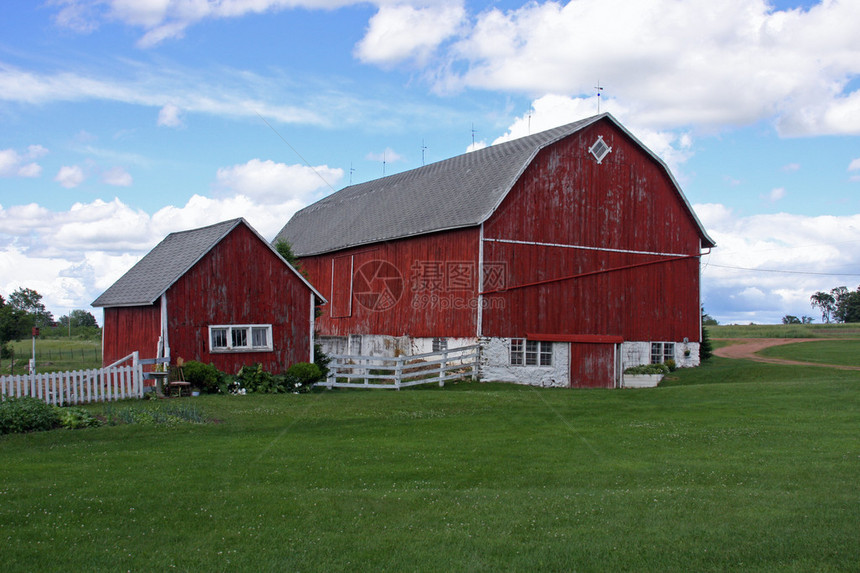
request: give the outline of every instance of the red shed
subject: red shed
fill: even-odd
[[[703,250],[714,246],[666,165],[608,113],[367,183],[350,186],[298,212],[276,237],[290,242],[312,281],[332,302],[318,329],[330,349],[365,353],[414,352],[478,341],[482,344],[482,378],[544,385],[613,387],[620,385],[623,367],[672,359],[682,366],[697,365],[700,336],[699,258]]]
[[[212,363],[223,372],[235,373],[245,364],[259,363],[270,372],[281,372],[295,362],[313,362],[314,307],[325,302],[325,298],[243,219],[239,218],[202,228],[170,234],[96,300],[92,306],[104,307],[103,362],[109,364],[139,350],[142,358],[163,357]]]

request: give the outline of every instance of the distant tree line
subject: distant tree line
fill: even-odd
[[[33,289],[25,288],[19,288],[8,296],[8,301],[0,294],[0,358],[9,358],[12,353],[7,343],[31,336],[32,328],[38,328],[46,333],[55,327],[72,328],[98,328],[97,321],[91,313],[83,310],[73,310],[68,315],[60,317],[58,323],[55,322],[52,313],[47,310],[42,300],[42,295]]]
[[[860,322],[860,287],[853,292],[844,286],[834,288],[830,292],[819,291],[810,296],[810,302],[813,308],[817,308],[822,314],[822,321],[826,323],[834,322],[841,323],[847,323]]]

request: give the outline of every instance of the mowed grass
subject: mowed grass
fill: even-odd
[[[829,324],[797,324],[757,325],[753,324],[747,325],[720,325],[704,326],[710,337],[715,338],[827,338],[860,337],[860,324],[855,323],[839,324],[833,323]]]
[[[0,533],[3,571],[75,570],[432,571],[849,571],[860,563],[860,385],[856,372],[776,366],[717,358],[705,368],[680,371],[656,389],[574,391],[473,383],[398,392],[324,391],[307,395],[213,396],[190,399],[218,422],[170,427],[124,426],[0,437]]]
[[[855,340],[827,340],[790,344],[766,348],[758,353],[764,356],[782,358],[797,361],[860,367],[860,339]]]

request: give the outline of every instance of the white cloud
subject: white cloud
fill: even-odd
[[[848,171],[856,171],[860,170],[860,158],[858,158],[851,161],[848,167]]]
[[[356,3],[348,0],[236,0],[224,1],[184,0],[59,0],[55,3],[63,6],[54,19],[58,25],[82,33],[90,33],[104,21],[118,21],[130,26],[142,28],[146,31],[137,44],[145,49],[154,46],[166,40],[182,38],[186,29],[196,23],[207,19],[241,17],[247,14],[261,13],[299,7],[310,8],[329,8]]]
[[[292,201],[310,202],[316,192],[321,190],[326,193],[332,190],[343,177],[343,169],[331,168],[324,165],[313,167],[301,165],[288,165],[267,160],[253,159],[246,163],[218,169],[214,187],[219,196],[225,196],[239,194],[261,203],[267,204]]]
[[[306,102],[293,106],[280,103],[268,103],[291,97],[299,101],[294,94],[285,93],[279,79],[260,77],[250,72],[222,69],[211,73],[194,70],[173,69],[161,67],[156,71],[146,65],[127,62],[121,73],[107,74],[82,71],[54,73],[28,71],[0,62],[0,101],[6,101],[34,105],[60,101],[110,101],[159,108],[170,121],[171,105],[184,112],[192,112],[231,117],[255,117],[259,114],[271,120],[280,122],[325,125],[330,121],[324,112],[318,113],[309,108]],[[338,94],[324,96],[317,94],[311,100],[312,104],[328,111],[333,107],[338,107],[330,98],[340,101],[341,106],[356,102]],[[181,112],[175,118],[181,121]]]
[[[404,160],[403,156],[402,156],[390,148],[386,148],[383,152],[370,152],[365,157],[367,160],[381,162],[391,163]]]
[[[453,4],[445,3],[434,5],[416,7],[406,3],[380,6],[378,11],[370,20],[365,36],[356,46],[355,55],[364,62],[381,64],[386,66],[406,60],[415,60],[423,65],[440,44],[457,33],[458,29],[465,23],[466,13],[460,0]]]
[[[790,163],[783,166],[782,169],[785,172],[795,172],[799,170],[800,170],[800,164],[796,163]]]
[[[24,153],[20,154],[15,150],[11,148],[0,151],[0,177],[11,177],[16,176],[29,178],[40,177],[43,168],[35,162],[24,163],[31,160],[39,158],[47,154],[48,150],[40,145],[30,145]]]
[[[474,88],[535,94],[593,94],[598,77],[608,97],[624,101],[643,126],[661,129],[693,124],[715,126],[749,124],[765,118],[776,118],[779,129],[786,135],[833,133],[860,133],[860,91],[847,92],[849,81],[860,73],[860,41],[852,24],[860,19],[860,2],[824,2],[806,10],[777,11],[764,1],[656,0],[645,2],[626,0],[580,0],[568,3],[534,2],[512,10],[490,9],[478,15],[472,28],[454,47],[439,80],[439,89]]]
[[[702,259],[703,301],[707,312],[723,322],[759,322],[778,323],[785,314],[816,316],[808,300],[814,292],[844,285],[854,288],[860,281],[860,215],[810,217],[784,213],[738,217],[728,208],[719,204],[701,204],[693,206],[702,223],[718,246]]]
[[[178,106],[171,104],[167,104],[162,107],[158,114],[157,125],[167,127],[182,127],[184,123],[181,116],[181,111]]]
[[[132,185],[133,180],[131,175],[126,170],[121,167],[114,167],[102,173],[101,178],[104,183],[115,186],[123,186],[127,187]]]
[[[777,202],[785,197],[786,192],[784,188],[780,187],[771,190],[767,195],[762,197],[771,203]]]
[[[76,165],[72,166],[62,166],[54,179],[56,181],[62,186],[68,189],[77,187],[84,181],[86,177],[81,167]]]

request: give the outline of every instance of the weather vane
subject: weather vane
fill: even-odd
[[[594,87],[597,91],[597,108],[598,116],[600,113],[600,104],[601,92],[602,92],[604,88],[600,86],[600,83],[598,79],[597,86]]]

